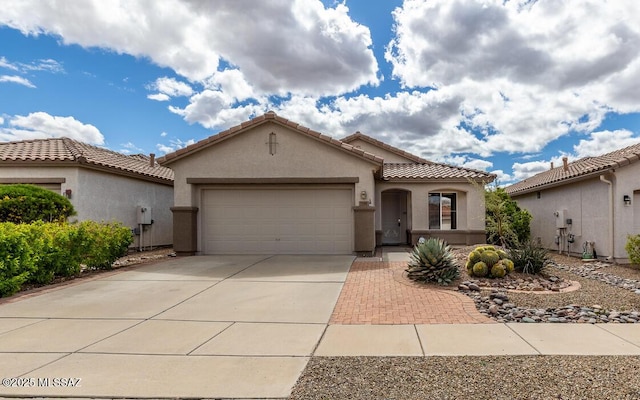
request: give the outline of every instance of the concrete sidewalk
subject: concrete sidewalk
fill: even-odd
[[[58,288],[13,301],[0,300],[0,376],[3,380],[0,396],[24,397],[187,398],[287,398],[311,356],[443,356],[466,355],[640,355],[640,327],[632,325],[526,324],[433,324],[415,323],[393,324],[329,324],[353,260],[350,256],[198,256],[165,261]],[[365,288],[378,292],[373,298],[387,296],[380,286]],[[392,256],[397,263],[400,254]]]
[[[629,324],[527,324],[521,323],[499,324],[490,324],[394,325],[330,325],[315,352],[314,356],[434,356],[499,355],[640,355],[640,327]]]

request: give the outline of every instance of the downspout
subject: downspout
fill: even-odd
[[[613,187],[613,182],[605,178],[605,175],[600,175],[600,180],[605,183],[609,186],[609,238],[611,254],[606,260],[613,260],[615,254],[614,229],[615,225],[614,224],[614,210]]]

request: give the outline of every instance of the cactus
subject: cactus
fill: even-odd
[[[506,269],[507,273],[507,274],[513,271],[514,269],[514,264],[512,260],[508,259],[503,259],[502,262]]]
[[[502,262],[497,262],[491,269],[491,276],[498,278],[501,278],[505,276],[507,272],[505,267]]]
[[[459,275],[459,271],[452,254],[449,246],[443,240],[435,238],[429,238],[425,242],[417,244],[412,251],[406,271],[410,279],[420,281],[430,281],[445,285],[456,279]]]
[[[470,261],[474,264],[480,261],[482,261],[481,258],[481,252],[475,250],[471,252],[468,257],[469,261]]]
[[[500,258],[497,252],[493,250],[486,250],[482,253],[481,260],[481,261],[486,262],[487,266],[491,266],[498,262]]]
[[[486,246],[478,246],[469,254],[467,263],[466,264],[467,271],[470,276],[498,278],[502,278],[514,270],[514,263],[508,258],[508,254],[503,250],[490,245]]]
[[[481,261],[479,262],[474,264],[472,270],[474,275],[479,277],[483,277],[487,275],[489,270],[487,264]]]

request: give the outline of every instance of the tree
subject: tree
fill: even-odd
[[[25,223],[30,223],[35,221],[54,222],[60,222],[65,221],[70,216],[75,215],[75,211],[72,204],[68,199],[61,195],[40,187],[32,185],[20,184],[14,185],[0,185],[0,222]]]
[[[485,189],[486,223],[487,241],[489,243],[499,245],[506,247],[513,247],[530,239],[530,224],[532,217],[530,213],[526,210],[521,209],[517,204],[506,192],[503,188],[496,187],[496,188]]]

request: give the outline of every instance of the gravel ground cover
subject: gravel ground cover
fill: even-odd
[[[475,357],[318,357],[312,358],[293,390],[290,399],[399,399],[556,399],[640,399],[640,358],[620,356],[513,356]]]
[[[290,399],[532,399],[640,399],[640,356],[467,356],[463,357],[313,357],[295,386]],[[580,282],[581,288],[575,292],[544,294],[529,292],[512,293],[500,288],[486,288],[478,292],[466,291],[468,295],[487,299],[484,306],[476,302],[477,308],[498,321],[503,317],[499,312],[493,315],[488,311],[489,304],[495,305],[498,298],[498,311],[507,303],[518,309],[532,311],[532,322],[597,322],[631,323],[640,321],[640,293],[636,293],[640,285],[640,270],[606,263],[585,264],[579,259],[552,254],[553,264],[546,272],[563,280]],[[458,285],[470,279],[462,267],[462,277],[449,287],[432,286],[439,289],[458,290]],[[463,259],[470,250],[466,248],[456,250],[457,258]],[[571,321],[566,318],[573,311],[578,316]],[[521,318],[507,321],[523,322]],[[634,318],[621,319],[626,316]]]
[[[584,263],[579,259],[553,254],[550,266],[545,269],[544,273],[565,281],[577,281],[580,285],[580,289],[570,292],[543,294],[534,291],[526,292],[509,292],[499,289],[475,291],[462,291],[474,300],[479,311],[500,322],[530,322],[627,323],[640,323],[640,271],[634,268],[618,266],[602,262]],[[514,277],[527,277],[522,274],[514,274]]]

